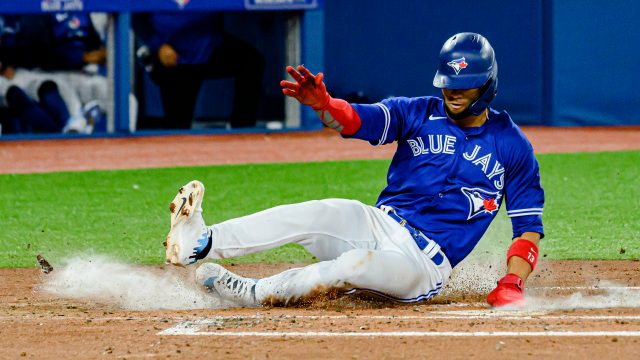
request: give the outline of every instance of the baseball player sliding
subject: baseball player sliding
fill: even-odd
[[[354,200],[327,199],[280,206],[210,226],[204,224],[201,205],[205,190],[202,183],[193,181],[182,187],[171,204],[171,228],[165,244],[167,263],[189,265],[203,259],[223,259],[262,251],[290,243],[300,244],[321,261],[261,279],[241,277],[214,263],[204,263],[196,270],[196,281],[221,297],[244,306],[267,304],[287,305],[326,290],[343,290],[348,294],[360,291],[369,292],[400,302],[416,302],[435,297],[449,277],[452,269],[470,253],[487,229],[504,201],[512,221],[513,239],[506,256],[507,273],[488,296],[487,302],[494,307],[524,305],[523,284],[537,263],[539,241],[543,236],[542,216],[544,196],[540,183],[539,168],[531,145],[506,112],[498,112],[488,107],[497,93],[498,71],[494,50],[483,36],[473,33],[459,33],[447,40],[442,48],[433,84],[442,90],[442,97],[392,98],[373,104],[352,104],[330,96],[325,87],[322,72],[315,75],[303,66],[286,67],[294,81],[281,81],[283,93],[314,109],[324,124],[346,137],[365,140],[376,146],[397,142],[397,149],[388,171],[387,183],[374,207]]]

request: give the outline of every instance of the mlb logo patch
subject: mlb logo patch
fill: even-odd
[[[467,68],[468,64],[465,59],[464,57],[463,57],[459,59],[455,59],[447,63],[447,65],[453,68],[456,73],[457,76],[461,70]]]

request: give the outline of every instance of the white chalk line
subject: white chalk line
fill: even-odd
[[[423,315],[408,315],[404,316],[400,315],[275,315],[271,316],[259,315],[245,315],[220,316],[209,319],[190,321],[184,321],[191,323],[201,325],[209,325],[227,321],[256,320],[284,320],[301,319],[320,320],[324,319],[331,320],[357,320],[361,319],[368,320],[431,320],[438,319],[442,320],[451,319],[489,319],[512,320],[627,320],[631,321],[636,320],[640,320],[640,315],[547,315],[547,313],[539,311],[535,312],[517,311],[518,310],[507,311],[476,310],[478,311],[438,311]]]
[[[349,315],[281,315],[267,316],[263,315],[233,316],[222,316],[209,319],[182,322],[157,333],[157,335],[218,336],[297,337],[331,337],[378,336],[391,337],[448,336],[452,337],[485,336],[623,336],[640,336],[640,331],[559,331],[529,332],[522,331],[502,332],[421,332],[417,331],[407,332],[256,332],[202,331],[203,327],[211,325],[222,326],[227,322],[251,320],[271,321],[299,319],[320,320],[413,320],[460,319],[464,320],[477,319],[492,319],[525,321],[530,320],[575,320],[640,321],[640,315],[548,315],[542,312],[497,311],[486,310],[473,310],[469,311],[439,311],[427,315],[405,316]]]
[[[451,331],[437,332],[324,332],[207,332],[199,331],[199,328],[187,327],[173,327],[160,332],[156,335],[212,336],[223,337],[603,337],[607,336],[626,337],[640,337],[640,331],[525,331],[469,332],[455,332]]]

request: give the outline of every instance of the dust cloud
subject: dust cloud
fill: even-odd
[[[640,307],[640,289],[627,287],[623,285],[607,282],[600,282],[597,289],[589,290],[582,290],[573,292],[569,295],[557,297],[551,296],[543,296],[531,295],[525,296],[527,304],[525,310],[559,310],[582,309],[616,308],[623,307]],[[593,292],[599,292],[594,295]]]
[[[60,297],[86,299],[111,304],[129,310],[149,310],[168,309],[177,310],[233,307],[232,303],[224,302],[200,288],[193,280],[195,267],[187,268],[138,266],[124,263],[102,256],[88,255],[75,257],[45,277],[42,289]],[[496,283],[506,272],[505,255],[511,241],[511,226],[509,218],[501,211],[483,238],[470,255],[455,268],[448,282],[434,301],[485,304],[486,295],[495,287]],[[554,310],[590,308],[640,307],[640,289],[636,287],[626,287],[601,280],[590,289],[563,287],[548,289],[536,288],[535,283],[528,282],[525,291],[527,302],[526,310]]]
[[[72,258],[63,265],[45,277],[42,289],[57,296],[68,298],[87,299],[103,303],[111,304],[127,310],[150,310],[169,309],[174,310],[212,308],[220,308],[226,306],[219,299],[200,288],[194,282],[193,269],[188,270],[183,268],[138,266],[124,263],[102,256],[91,255]]]
[[[474,302],[486,304],[486,296],[496,285],[497,280],[504,276],[506,271],[506,253],[512,239],[511,224],[509,218],[501,211],[472,253],[454,269],[449,281],[438,296],[454,302]],[[536,287],[535,283],[528,282],[525,290],[526,306],[523,310],[561,310],[630,307],[640,307],[640,288],[627,286],[604,280],[597,280],[594,273],[594,283],[586,286],[583,282],[581,287],[566,287],[548,288]],[[545,266],[539,264],[537,272]],[[507,307],[504,310],[514,310]],[[544,239],[541,244],[544,248]]]

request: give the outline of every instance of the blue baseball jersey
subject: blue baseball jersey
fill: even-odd
[[[389,98],[377,104],[352,104],[362,121],[361,127],[352,137],[369,141],[373,145],[382,145],[397,141],[397,148],[388,171],[387,185],[381,193],[376,204],[390,206],[411,225],[439,244],[454,267],[470,253],[486,231],[502,204],[506,201],[507,213],[511,219],[514,238],[526,232],[537,232],[543,235],[542,217],[544,201],[544,193],[540,183],[539,166],[530,143],[508,114],[490,109],[488,120],[480,127],[461,128],[446,116],[443,99],[433,97],[403,98]]]

